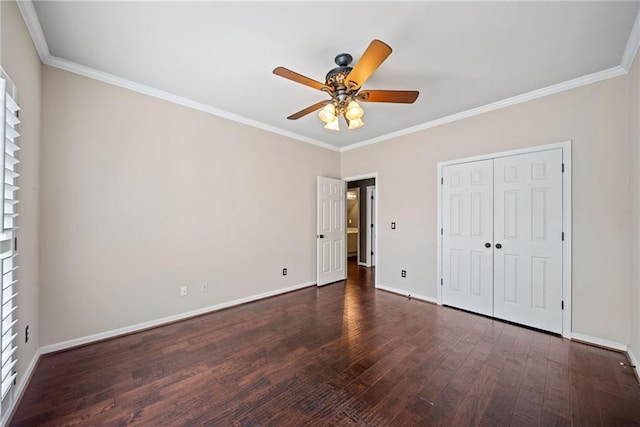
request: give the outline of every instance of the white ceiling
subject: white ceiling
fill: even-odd
[[[37,18],[32,15],[30,30],[39,21],[47,45],[39,44],[39,50],[48,49],[54,66],[58,57],[68,70],[80,65],[213,107],[210,111],[306,141],[343,147],[356,143],[383,139],[390,134],[512,97],[620,66],[639,8],[639,2],[252,2],[76,2],[34,1]],[[315,112],[294,122],[285,117],[328,97],[324,93],[271,74],[280,65],[320,81],[334,65],[334,55],[343,52],[352,53],[355,62],[374,37],[392,46],[393,52],[363,87],[367,89],[420,90],[420,98],[412,105],[363,103],[365,127],[348,131],[343,123],[340,133],[324,129]]]

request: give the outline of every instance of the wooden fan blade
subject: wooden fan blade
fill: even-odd
[[[368,90],[359,92],[356,98],[360,101],[367,102],[377,102],[400,103],[413,103],[419,95],[418,91],[385,90],[384,90]]]
[[[315,89],[321,90],[326,87],[324,84],[312,79],[290,70],[283,67],[278,67],[273,70],[273,73],[277,75],[301,84],[311,87]]]
[[[365,82],[375,71],[386,58],[391,54],[392,50],[388,45],[381,41],[374,39],[367,48],[358,62],[352,70],[345,81],[345,85],[351,90],[360,88]]]
[[[331,101],[321,101],[298,112],[288,117],[287,118],[287,119],[292,120],[296,120],[323,107],[325,105],[329,103]]]

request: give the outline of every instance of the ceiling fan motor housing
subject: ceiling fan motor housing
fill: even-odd
[[[335,57],[335,62],[338,66],[327,73],[325,85],[331,89],[331,94],[335,105],[340,114],[343,113],[353,94],[348,93],[347,86],[345,85],[345,81],[351,72],[353,68],[348,66],[352,61],[352,56],[347,53],[341,53]]]
[[[341,66],[333,69],[326,75],[326,82],[325,84],[329,87],[335,92],[339,91],[341,88],[346,90],[345,81],[353,67]]]

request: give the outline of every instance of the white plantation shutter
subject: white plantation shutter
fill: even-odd
[[[0,138],[4,155],[0,157],[0,170],[2,170],[3,200],[0,213],[3,219],[3,226],[0,232],[0,260],[1,276],[0,311],[0,397],[4,399],[11,387],[16,376],[15,366],[17,362],[16,355],[17,319],[16,314],[17,304],[16,300],[17,268],[17,207],[17,180],[19,176],[17,169],[18,161],[16,154],[19,149],[18,142],[19,136],[18,127],[20,123],[19,114],[19,107],[16,101],[16,88],[4,73],[0,73],[0,80]]]

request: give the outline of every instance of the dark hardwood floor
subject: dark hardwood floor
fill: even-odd
[[[514,425],[640,425],[640,389],[631,370],[619,364],[627,361],[624,355],[452,309],[437,306],[373,289],[373,271],[350,263],[349,280],[320,288],[314,287],[104,342],[43,357],[10,425],[19,426],[52,425],[287,425]]]

